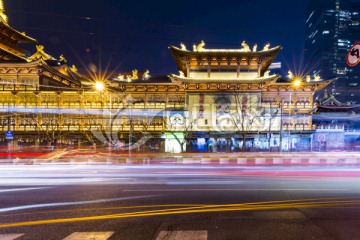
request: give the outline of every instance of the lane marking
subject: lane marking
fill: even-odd
[[[106,240],[111,237],[114,233],[115,232],[75,232],[62,240]]]
[[[327,199],[314,199],[316,202],[302,202],[299,200],[275,201],[265,202],[260,202],[237,204],[230,204],[212,205],[200,207],[178,208],[173,208],[160,210],[144,211],[115,214],[71,218],[53,219],[37,220],[22,222],[4,223],[0,224],[0,228],[18,227],[23,226],[39,225],[59,223],[63,223],[87,221],[128,218],[141,217],[157,216],[170,215],[183,214],[206,213],[216,212],[237,211],[249,211],[272,210],[302,208],[322,208],[340,206],[352,206],[360,204],[360,200],[344,201],[319,201]],[[302,201],[310,201],[310,199],[304,200]]]
[[[157,237],[156,240],[179,240],[190,239],[203,240],[207,240],[208,238],[208,231],[205,230],[201,231],[193,231],[189,230],[187,231],[161,231]]]
[[[115,207],[97,208],[85,208],[66,210],[58,210],[48,211],[30,212],[20,213],[4,214],[0,214],[0,217],[16,216],[40,214],[59,213],[64,213],[69,212],[73,213],[75,212],[96,211],[104,211],[115,210],[136,209],[156,208],[175,207],[196,207],[207,206],[210,204],[160,204],[156,205],[148,205],[128,206]]]
[[[0,193],[7,192],[23,191],[38,190],[43,189],[47,189],[51,187],[37,187],[35,188],[20,188],[8,189],[4,189],[0,190]]]
[[[158,195],[145,195],[143,196],[126,197],[122,198],[104,199],[86,201],[74,202],[66,202],[52,203],[38,204],[30,205],[18,206],[14,207],[2,208],[0,209],[0,213],[3,212],[15,211],[20,210],[38,208],[50,207],[63,206],[75,205],[90,204],[104,203],[109,202],[125,200],[134,199],[138,199],[156,197],[160,196]]]
[[[20,237],[24,235],[25,234],[0,234],[0,240],[13,240]]]

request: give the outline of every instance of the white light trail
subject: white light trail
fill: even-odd
[[[0,211],[1,213],[6,212],[22,210],[28,209],[39,208],[53,207],[62,206],[77,205],[90,204],[94,204],[110,202],[126,200],[148,198],[161,196],[159,195],[145,195],[143,196],[126,197],[120,198],[106,199],[92,200],[88,201],[72,202],[65,202],[53,203],[37,204],[31,205],[17,206],[13,207],[1,208]]]

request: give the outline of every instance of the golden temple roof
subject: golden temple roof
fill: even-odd
[[[183,44],[181,48],[170,46],[169,49],[172,54],[175,61],[179,70],[186,73],[189,66],[194,68],[207,65],[214,66],[238,66],[257,68],[259,64],[261,67],[261,71],[264,73],[275,59],[282,49],[281,45],[272,48],[268,48],[268,44],[263,50],[259,51],[255,48],[251,50],[247,47],[240,49],[205,49],[201,47],[203,46],[194,47],[194,51],[187,50]]]

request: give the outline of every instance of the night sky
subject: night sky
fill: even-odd
[[[70,64],[75,63],[82,72],[91,63],[101,67],[102,72],[109,65],[107,72],[114,72],[114,76],[121,72],[129,72],[133,69],[137,69],[142,72],[149,68],[151,75],[178,73],[175,64],[168,49],[169,44],[179,46],[182,41],[191,49],[193,44],[204,40],[207,48],[241,48],[240,44],[244,40],[252,47],[256,42],[260,49],[269,41],[272,46],[281,44],[284,48],[277,60],[283,63],[283,70],[304,71],[302,67],[304,35],[305,10],[309,0],[294,1],[284,0],[252,0],[248,1],[238,0],[177,1],[107,0],[38,0],[34,1],[24,0],[4,0],[5,8],[11,26],[37,39],[41,45],[45,45],[46,52],[56,57],[63,53]],[[34,52],[35,46],[25,47]]]

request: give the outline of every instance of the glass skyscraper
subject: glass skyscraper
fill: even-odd
[[[323,79],[338,78],[335,82],[328,87],[328,92],[336,96],[340,101],[349,102],[360,103],[360,86],[359,82],[360,66],[349,67],[346,62],[346,56],[349,49],[355,42],[360,41],[360,25],[354,22],[349,19],[360,20],[360,3],[355,3],[348,0],[310,0],[306,14],[305,47],[305,61],[307,64],[307,71],[313,74],[319,74]]]

